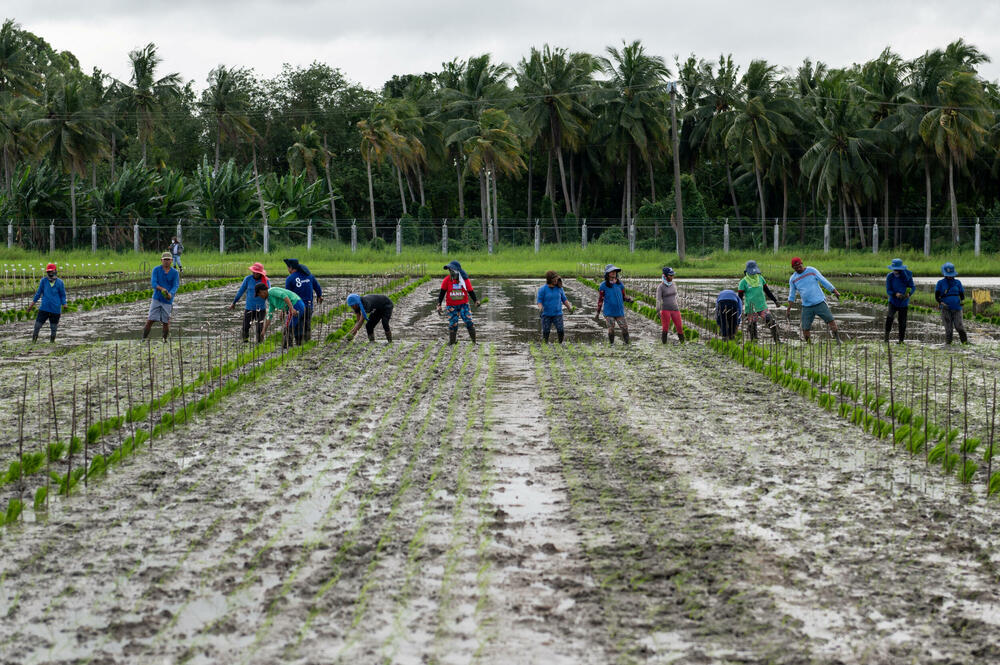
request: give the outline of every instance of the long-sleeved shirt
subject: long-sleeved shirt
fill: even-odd
[[[818,270],[811,266],[806,266],[802,273],[793,273],[789,280],[789,291],[788,302],[793,304],[797,293],[801,295],[803,306],[809,307],[823,303],[826,299],[822,287],[831,292],[836,289]]]
[[[42,300],[39,309],[42,311],[57,314],[61,314],[62,306],[66,306],[67,300],[64,282],[58,278],[50,282],[48,277],[42,278],[38,288],[34,296],[33,303]]]
[[[153,268],[151,275],[151,285],[154,290],[153,299],[166,303],[172,303],[172,300],[178,289],[180,284],[179,272],[174,268],[170,268],[169,271],[164,271],[162,265]],[[170,295],[169,299],[156,287],[162,287],[166,289]]]
[[[657,311],[679,311],[677,300],[677,285],[672,281],[668,283],[662,280],[656,290],[656,307]]]
[[[296,293],[304,302],[308,306],[312,305],[314,291],[317,298],[322,298],[322,289],[315,277],[311,274],[307,275],[297,270],[296,272],[289,274],[285,281],[285,288]]]
[[[937,302],[942,304],[952,311],[958,311],[963,309],[962,302],[965,296],[964,288],[960,280],[953,278],[943,278],[937,282],[935,290],[935,298]]]
[[[757,274],[753,275],[746,275],[740,282],[738,286],[738,295],[744,299],[745,305],[745,312],[748,314],[763,312],[767,309],[767,303],[766,298],[770,298],[778,307],[777,299],[770,290],[763,275]]]
[[[269,319],[273,317],[275,311],[288,311],[288,306],[284,298],[288,298],[293,307],[302,300],[298,295],[291,291],[280,287],[271,287],[268,292],[267,301],[268,311],[267,315]]]
[[[894,271],[889,272],[886,278],[886,292],[889,298],[889,303],[897,307],[907,307],[909,302],[910,297],[916,288],[911,272],[907,270],[902,270],[899,275]],[[904,298],[897,298],[895,294],[902,294]]]
[[[257,282],[252,275],[248,275],[243,281],[233,301],[234,306],[246,293],[246,299],[245,310],[261,310],[266,309],[267,303],[264,298],[260,298],[255,295],[255,289],[257,284],[262,283],[270,285],[266,277],[260,282]]]

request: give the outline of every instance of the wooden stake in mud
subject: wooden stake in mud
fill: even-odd
[[[75,438],[75,431],[77,415],[76,403],[77,395],[77,382],[76,367],[74,362],[74,376],[72,397],[71,422],[71,429],[69,441],[69,448],[67,458],[67,469],[66,496],[69,497],[71,493],[72,481],[72,468],[73,446]]]
[[[120,447],[124,446],[125,438],[125,433],[126,429],[121,419],[120,406],[121,398],[119,376],[119,354],[118,345],[116,342],[115,347],[115,395],[116,419],[121,430],[121,438]]]
[[[86,396],[85,399],[85,415],[84,440],[84,455],[85,459],[84,466],[84,475],[85,489],[88,485],[89,469],[89,438],[90,416],[90,384],[89,377],[85,389]]]
[[[962,475],[963,479],[967,469],[967,454],[968,432],[968,377],[963,361],[963,401],[964,405],[963,412],[963,441],[961,446],[962,458]]]
[[[168,343],[167,345],[166,352],[166,359],[169,366],[170,379],[171,383],[170,400],[169,400],[171,412],[171,429],[175,428],[174,418],[175,420],[175,401],[174,397],[176,392],[176,384],[172,358],[172,352]]]
[[[220,331],[219,338],[219,352],[218,356],[220,364],[219,386],[220,392],[223,386],[223,373],[224,368],[223,347],[223,340],[224,332]]]
[[[886,345],[889,381],[890,414],[891,432],[892,438],[891,443],[895,455],[895,441],[896,421],[894,405],[894,381],[891,345]]]
[[[953,371],[953,357],[949,357],[949,369],[947,393],[947,405],[945,441],[945,461],[950,453],[950,443],[949,443],[951,428],[952,389]]]
[[[130,421],[133,446],[133,453],[137,452],[138,445],[136,439],[137,432],[133,408],[134,408],[133,398],[131,388],[131,375],[127,366],[126,373],[126,380],[128,403],[127,413],[131,415]]]
[[[149,372],[149,386],[150,394],[148,419],[149,425],[149,433],[150,449],[153,450],[153,404],[154,396],[153,360],[151,350],[151,345],[149,345],[150,350],[147,355]]]
[[[49,366],[50,400],[51,411],[55,441],[59,441],[58,427],[54,395],[54,386],[51,363],[50,361]],[[48,446],[45,451],[46,459],[46,510],[48,510],[51,481],[51,455]]]
[[[992,464],[994,444],[996,408],[997,396],[997,381],[995,377],[993,384],[993,396],[992,407],[989,426],[989,438],[987,460],[986,491],[988,496],[992,472]]]
[[[23,489],[24,468],[23,455],[24,422],[26,407],[27,377],[26,371],[23,375],[23,380],[22,397],[19,418],[19,432],[18,437],[19,459],[19,497]]]
[[[181,387],[182,405],[183,411],[186,419],[187,416],[186,399],[186,391],[184,379],[183,364],[183,358],[181,342],[180,338],[178,337],[177,353],[178,357],[179,375]]]

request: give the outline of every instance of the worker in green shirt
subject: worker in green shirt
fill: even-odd
[[[757,340],[757,327],[758,321],[762,321],[770,330],[775,343],[779,342],[779,332],[777,322],[773,315],[768,310],[766,298],[770,297],[776,307],[780,308],[778,301],[767,285],[759,267],[755,260],[747,260],[744,275],[738,286],[738,295],[744,300],[746,320],[748,324],[749,336],[751,340]]]
[[[296,324],[305,314],[305,306],[301,298],[292,291],[279,287],[269,287],[261,282],[255,286],[255,296],[267,300],[267,316],[261,337],[265,337],[275,312],[280,311],[284,312],[286,316],[283,334],[283,346],[290,346],[293,338],[297,344],[302,345],[302,336]]]

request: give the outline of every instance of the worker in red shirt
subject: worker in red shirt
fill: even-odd
[[[442,312],[442,302],[446,305],[448,316],[449,344],[455,344],[457,338],[458,322],[460,318],[465,324],[472,342],[476,343],[476,334],[470,311],[470,299],[478,307],[480,303],[467,274],[461,267],[458,261],[454,260],[443,267],[450,272],[442,282],[438,298],[437,312]]]

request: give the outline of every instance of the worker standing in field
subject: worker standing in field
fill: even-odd
[[[810,343],[810,331],[816,316],[820,317],[828,326],[835,341],[839,344],[840,340],[837,324],[828,306],[823,288],[840,298],[840,293],[817,269],[811,266],[804,266],[801,258],[796,257],[791,260],[791,265],[794,271],[789,280],[789,291],[786,314],[786,318],[790,319],[791,306],[795,301],[797,293],[801,295],[802,303],[801,323],[804,339]]]
[[[266,300],[255,296],[256,285],[260,283],[271,287],[262,263],[256,262],[249,267],[250,274],[243,281],[229,309],[234,309],[241,297],[246,296],[245,306],[242,329],[242,338],[244,343],[248,343],[251,323],[255,324],[257,343],[263,342],[262,332],[267,306]]]
[[[726,340],[730,340],[734,338],[739,329],[743,308],[743,302],[735,291],[726,289],[717,296],[715,314],[721,337]]]
[[[317,279],[311,273],[305,265],[300,263],[297,259],[283,259],[288,269],[289,274],[285,281],[285,288],[297,294],[303,301],[305,308],[305,314],[299,322],[296,332],[297,343],[301,344],[303,339],[308,342],[311,338],[311,322],[314,310],[313,297],[315,293],[317,303],[322,303],[322,289]]]
[[[47,320],[50,328],[50,342],[54,344],[63,307],[67,302],[66,290],[63,282],[57,275],[58,270],[56,264],[50,262],[46,267],[46,275],[41,280],[34,296],[33,301],[29,307],[29,311],[40,301],[39,311],[36,316],[31,341],[36,342],[41,328]]]
[[[627,302],[632,303],[633,299],[627,295],[619,277],[621,269],[609,263],[604,270],[604,280],[598,289],[599,293],[595,318],[600,323],[600,316],[603,314],[607,326],[609,343],[613,345],[615,335],[614,330],[616,324],[621,331],[623,342],[628,345],[630,340],[624,305]]]
[[[172,267],[172,256],[170,252],[164,252],[161,256],[161,265],[154,268],[151,274],[151,284],[153,291],[146,324],[145,325],[142,338],[147,340],[154,322],[160,322],[162,326],[162,336],[164,341],[168,339],[170,318],[172,313],[173,299],[179,287],[180,281],[179,272]]]
[[[904,344],[906,330],[909,300],[916,288],[912,274],[900,258],[894,258],[889,266],[890,271],[886,277],[886,291],[888,298],[888,306],[884,334],[884,342],[888,345],[894,319],[898,314],[898,344]]]
[[[752,341],[757,339],[758,322],[762,321],[770,329],[774,343],[780,342],[777,321],[768,309],[766,298],[770,298],[774,303],[776,308],[780,308],[778,301],[767,285],[766,281],[755,260],[747,260],[744,275],[738,286],[738,295],[744,302],[745,312],[747,320],[749,336]]]
[[[283,328],[283,349],[291,346],[294,340],[295,328],[298,322],[305,315],[305,307],[301,298],[292,291],[279,287],[269,287],[261,282],[255,286],[255,296],[266,301],[267,305],[267,316],[262,333],[265,337],[275,312],[280,311],[286,315]]]
[[[562,345],[564,338],[563,305],[567,306],[572,313],[573,307],[567,298],[561,284],[561,279],[555,271],[550,270],[545,273],[546,284],[538,289],[536,297],[536,304],[540,312],[543,341],[548,343],[552,326],[556,328],[558,342]]]
[[[438,298],[437,311],[442,312],[442,302],[446,305],[448,317],[449,344],[455,344],[457,339],[458,322],[460,318],[465,324],[472,342],[476,343],[476,331],[471,316],[470,299],[478,308],[480,304],[467,273],[462,269],[460,264],[456,259],[443,266],[449,273],[442,282]]]
[[[952,262],[943,263],[941,270],[943,278],[937,282],[935,289],[935,298],[940,309],[945,331],[945,343],[949,345],[953,342],[953,331],[957,330],[962,344],[968,344],[967,334],[963,322],[963,303],[965,295],[962,283],[957,278],[957,270]]]
[[[348,334],[348,339],[353,340],[363,324],[366,330],[369,342],[375,342],[374,331],[377,324],[381,323],[387,342],[392,343],[392,335],[390,327],[390,322],[394,305],[393,301],[387,296],[379,294],[373,294],[362,296],[352,293],[347,298],[346,303],[352,310],[356,318],[356,323]]]
[[[168,250],[171,254],[174,265],[179,272],[183,271],[181,263],[181,255],[183,252],[184,248],[178,237],[174,236]]]
[[[669,331],[672,322],[680,343],[684,343],[684,335],[681,315],[677,301],[677,286],[674,282],[675,271],[669,266],[662,269],[661,283],[656,288],[656,308],[659,313],[661,324],[661,343],[666,344],[668,339]]]

